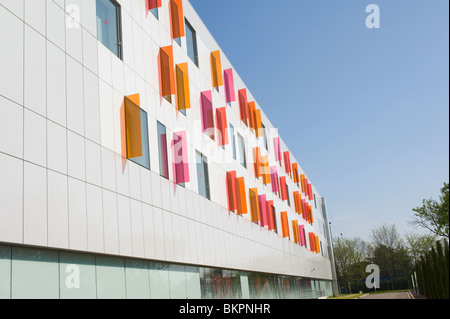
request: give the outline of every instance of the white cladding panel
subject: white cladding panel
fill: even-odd
[[[185,38],[181,38],[181,46],[170,38],[169,0],[163,0],[158,19],[145,9],[144,0],[117,0],[121,5],[123,60],[118,58],[97,40],[95,5],[93,0],[64,1],[48,0],[20,1],[0,0],[0,43],[7,44],[8,50],[0,50],[0,242],[19,243],[180,263],[326,279],[331,279],[331,270],[327,252],[320,197],[315,189],[317,204],[312,201],[314,225],[307,224],[295,213],[292,192],[299,188],[287,177],[291,207],[271,192],[271,187],[254,178],[252,148],[258,146],[280,173],[285,169],[274,161],[273,138],[278,134],[262,111],[262,120],[268,131],[268,151],[262,138],[257,139],[240,120],[238,100],[227,107],[223,86],[216,90],[211,85],[210,53],[220,48],[189,2],[183,1],[184,16],[196,31],[199,62],[199,68],[188,58]],[[278,233],[281,234],[280,211],[288,211],[290,233],[293,218],[306,225],[306,231],[319,235],[324,255],[313,253],[287,239],[250,221],[250,214],[239,216],[227,210],[226,172],[232,170],[245,177],[247,201],[249,205],[248,188],[257,187],[259,194],[266,194],[268,200],[273,200],[276,208]],[[147,113],[150,156],[150,171],[122,157],[120,109],[125,95],[140,93],[141,108]],[[247,169],[233,158],[231,143],[223,149],[202,132],[200,104],[200,93],[211,89],[214,108],[226,106],[228,121],[245,140]],[[160,96],[158,62],[159,48],[173,44],[174,64],[188,62],[191,105],[185,116],[176,110],[175,99],[170,103]],[[174,132],[187,131],[190,181],[182,187],[175,184],[170,145]],[[169,180],[160,176],[157,129],[157,121],[166,126],[168,140]],[[198,194],[196,151],[207,157],[211,201]],[[247,87],[234,69],[235,91]],[[222,69],[233,68],[225,52],[221,52]],[[78,8],[77,15],[69,16],[68,6]],[[255,99],[247,88],[249,102]],[[288,150],[287,146],[281,141],[282,152]],[[291,152],[291,163],[297,162]]]

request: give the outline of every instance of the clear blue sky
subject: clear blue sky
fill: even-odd
[[[370,238],[370,231],[382,223],[395,224],[402,235],[415,230],[407,224],[413,217],[412,207],[420,206],[423,198],[438,198],[440,189],[449,179],[449,0],[370,0],[191,0],[192,4],[239,74],[295,156],[322,196],[326,197],[334,236]],[[381,16],[381,29],[366,29],[366,6],[373,3],[379,5]]]

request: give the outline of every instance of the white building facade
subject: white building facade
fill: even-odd
[[[316,298],[332,295],[333,269],[331,241],[325,203],[254,98],[188,1],[167,0],[0,0],[0,298],[170,298],[174,299],[229,298]]]

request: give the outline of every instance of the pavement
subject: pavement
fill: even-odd
[[[406,292],[392,292],[388,293],[372,294],[366,294],[359,297],[356,299],[415,299],[414,295],[409,291],[404,291]]]

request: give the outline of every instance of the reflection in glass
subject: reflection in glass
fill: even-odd
[[[119,28],[120,21],[119,20],[119,7],[114,1],[110,0],[96,0],[97,26],[97,39],[104,45],[113,53],[118,57],[121,58],[121,48]]]

